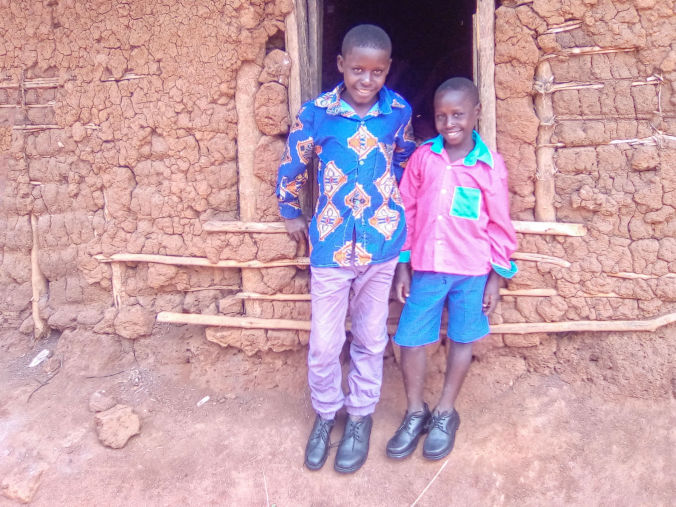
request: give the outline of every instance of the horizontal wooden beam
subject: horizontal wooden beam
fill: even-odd
[[[672,313],[648,320],[586,321],[575,321],[553,322],[500,324],[491,326],[491,332],[495,333],[514,334],[545,333],[574,332],[609,332],[618,331],[627,332],[654,331],[659,328],[676,322],[676,313]]]
[[[237,299],[251,300],[286,301],[311,301],[311,295],[307,293],[287,294],[266,294],[247,292],[240,292],[232,296]],[[505,296],[547,297],[557,295],[557,290],[548,288],[524,289],[519,289],[513,290],[501,288],[500,295]]]
[[[600,321],[576,321],[496,324],[490,327],[491,333],[502,334],[557,333],[564,332],[597,332],[654,331],[659,328],[676,322],[676,313],[672,313],[648,320]],[[160,312],[157,316],[157,322],[253,329],[283,329],[309,331],[312,323],[306,320],[272,319],[215,315],[189,314],[170,312]],[[389,331],[393,333],[396,324],[390,322]]]
[[[570,267],[571,263],[563,259],[557,257],[533,253],[521,252],[514,252],[512,255],[512,259],[539,262],[547,263],[557,265],[563,267]]]
[[[227,327],[254,329],[278,329],[299,330],[310,331],[310,321],[305,321],[285,319],[270,319],[247,317],[238,317],[217,315],[190,314],[170,312],[160,312],[157,316],[157,322]]]
[[[230,221],[208,221],[203,225],[203,229],[208,232],[246,233],[286,233],[286,229],[283,222],[252,222]]]
[[[203,226],[204,230],[208,232],[247,233],[286,233],[286,229],[283,222],[252,222],[230,221],[208,221]],[[587,232],[586,227],[582,224],[558,222],[545,222],[513,221],[516,232],[527,234],[558,235],[569,236],[584,236]]]
[[[516,232],[526,234],[553,235],[571,236],[576,237],[585,236],[587,232],[585,225],[576,223],[552,222],[513,221],[512,222],[515,228]]]
[[[121,262],[136,263],[143,262],[173,265],[206,267],[219,268],[267,268],[293,266],[309,266],[309,258],[305,257],[264,262],[255,260],[247,261],[222,260],[216,263],[211,263],[207,258],[199,257],[193,257],[171,256],[147,254],[135,254],[123,253],[121,254],[114,254],[109,257],[99,255],[93,256],[101,262]]]

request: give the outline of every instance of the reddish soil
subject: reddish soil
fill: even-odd
[[[106,346],[92,335],[65,334],[31,346],[25,336],[6,331],[0,341],[0,480],[24,468],[44,468],[32,505],[410,505],[430,484],[417,505],[673,505],[676,434],[676,405],[673,399],[642,399],[612,395],[584,381],[565,383],[560,376],[528,373],[519,358],[487,356],[473,365],[458,405],[462,420],[455,448],[447,462],[426,462],[418,452],[400,463],[388,459],[383,451],[387,440],[399,422],[404,405],[400,373],[391,355],[386,359],[383,398],[376,411],[369,458],[363,469],[352,475],[340,475],[332,469],[334,450],[322,471],[311,472],[302,467],[303,449],[313,416],[305,383],[304,352],[248,356],[207,343],[200,328],[160,327],[152,338],[133,342],[115,340]],[[103,388],[119,402],[132,406],[142,419],[141,432],[118,451],[103,447],[97,439],[93,414],[88,408],[90,394]],[[42,365],[29,369],[30,360],[44,347],[55,351],[50,367],[61,366],[48,383],[33,393],[49,377]],[[437,372],[429,378],[431,400],[442,380]],[[344,417],[331,434],[335,443],[340,437]],[[211,400],[198,407],[197,402],[208,395]],[[0,496],[0,505],[16,504]]]

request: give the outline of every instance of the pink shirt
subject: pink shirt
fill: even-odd
[[[499,154],[491,152],[475,131],[475,148],[462,160],[450,161],[440,136],[420,146],[410,158],[401,181],[400,190],[405,209],[405,214],[408,233],[403,250],[411,250],[411,265],[414,270],[466,275],[484,275],[494,267],[502,276],[505,270],[517,270],[510,257],[516,248],[516,234],[509,215],[509,202],[507,182],[507,171],[503,160]]]

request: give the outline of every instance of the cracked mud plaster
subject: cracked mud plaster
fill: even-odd
[[[5,322],[23,322],[30,313],[30,213],[38,217],[40,267],[49,282],[48,298],[40,305],[46,319],[62,329],[90,322],[111,333],[117,312],[112,307],[110,266],[98,262],[93,255],[126,252],[244,260],[275,260],[301,254],[283,235],[205,233],[203,225],[208,219],[278,221],[274,192],[275,172],[288,126],[287,93],[290,60],[279,45],[292,0],[160,1],[0,1],[0,24],[8,35],[0,48],[1,84],[17,84],[0,90],[0,124],[0,181],[3,194],[0,217],[0,305]],[[509,288],[555,288],[559,295],[551,298],[505,297],[494,322],[552,321],[562,319],[643,319],[675,310],[676,287],[665,274],[676,271],[676,182],[674,142],[651,143],[645,140],[660,132],[674,136],[676,53],[669,45],[675,19],[669,1],[537,0],[529,4],[507,0],[496,11],[496,77],[498,145],[510,170],[512,218],[532,221],[535,207],[536,145],[541,125],[533,107],[535,68],[547,57],[556,84],[576,83],[590,86],[552,91],[555,199],[552,203],[559,221],[584,223],[590,232],[583,238],[520,235],[520,251],[557,256],[571,262],[570,268],[524,261]],[[234,301],[231,295],[241,290],[266,293],[307,291],[307,271],[291,267],[259,270],[218,270],[137,264],[122,268],[125,304],[152,312],[164,310],[251,315],[270,318],[307,318],[307,303]],[[299,333],[244,331],[238,334],[275,351],[306,343]],[[236,105],[237,78],[244,65],[257,70],[247,77],[247,119],[240,119]],[[498,342],[509,347],[547,348],[547,336],[520,341],[514,335]],[[598,46],[618,52],[573,54],[578,49]],[[610,276],[617,272],[638,273],[652,278],[626,279]]]
[[[0,177],[3,184],[1,231],[4,240],[0,256],[2,284],[0,308],[10,310],[21,322],[30,304],[30,233],[25,220],[32,212],[39,218],[39,265],[49,281],[48,317],[65,304],[99,308],[101,313],[111,305],[110,267],[92,259],[93,255],[124,252],[228,258],[242,245],[227,239],[217,253],[212,252],[223,241],[211,238],[201,227],[209,219],[238,219],[240,210],[236,154],[238,118],[235,103],[236,76],[242,64],[249,62],[265,70],[259,81],[275,88],[276,97],[285,97],[290,59],[283,51],[268,46],[269,38],[283,35],[285,17],[293,7],[291,0],[249,1],[147,2],[143,1],[37,1],[0,2],[0,24],[7,35],[0,50],[0,66],[3,70],[0,92],[1,157],[8,162]],[[161,280],[162,289],[178,291],[169,303],[164,293],[156,294],[161,303],[148,302],[148,289],[159,289],[157,277],[149,279],[156,287],[140,287],[148,267],[125,270],[131,305],[142,296],[146,308],[187,306],[194,312],[214,308],[223,293],[217,290],[184,304],[181,292],[192,285],[235,285],[240,282],[239,272],[216,274],[207,268],[201,277],[188,270],[178,270],[174,280]],[[271,218],[270,191],[265,188],[265,199],[252,205]],[[249,239],[244,257],[256,258],[258,245]],[[265,102],[256,114],[265,117]],[[267,155],[268,171],[276,170]],[[269,180],[254,180],[259,187]]]
[[[509,285],[513,288],[553,287],[559,295],[551,298],[505,298],[499,320],[521,322],[593,319],[646,319],[676,310],[673,278],[664,275],[676,272],[676,259],[672,245],[676,232],[675,188],[676,146],[672,140],[650,138],[656,135],[674,136],[676,62],[668,33],[676,19],[669,1],[654,0],[637,2],[536,0],[528,5],[505,1],[496,11],[496,79],[498,144],[510,171],[510,188],[512,192],[512,215],[514,219],[533,220],[534,202],[533,189],[538,168],[535,153],[540,122],[533,112],[535,68],[545,57],[551,66],[554,86],[564,85],[553,91],[554,127],[550,142],[554,145],[555,187],[554,207],[558,221],[584,223],[588,229],[587,236],[576,238],[519,235],[519,250],[557,256],[571,262],[569,269],[542,263],[521,263],[521,272]],[[629,279],[610,276],[620,271],[649,276],[644,279]],[[611,48],[609,53],[573,54],[583,48]]]

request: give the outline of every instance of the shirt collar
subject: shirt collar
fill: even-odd
[[[483,162],[493,169],[493,157],[488,147],[483,141],[477,131],[473,129],[472,138],[475,144],[473,149],[469,152],[463,160],[463,165],[470,167],[475,165],[479,161]],[[424,144],[430,144],[430,150],[438,154],[441,154],[444,148],[443,135],[439,135],[423,143]]]
[[[341,115],[349,117],[357,114],[350,108],[345,108],[341,101],[341,93],[345,88],[344,83],[340,83],[336,88],[321,95],[315,99],[314,104],[318,107],[326,109],[328,115]],[[393,107],[403,107],[400,102],[396,100],[396,95],[384,86],[379,92],[378,101],[374,105],[366,116],[376,116],[380,114],[387,114],[391,113]]]

